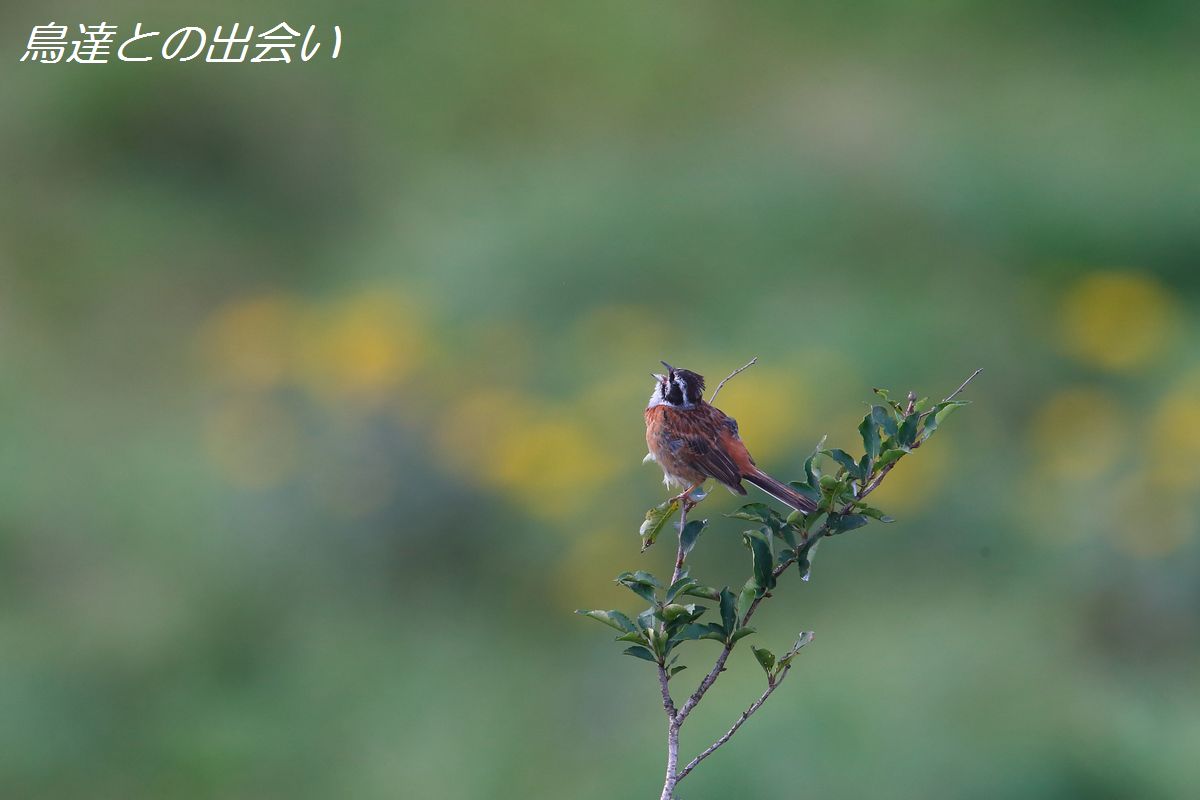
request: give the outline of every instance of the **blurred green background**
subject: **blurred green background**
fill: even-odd
[[[727,385],[720,400],[768,469],[792,478],[821,434],[849,449],[872,385],[941,397],[981,365],[963,410],[874,496],[899,521],[826,542],[807,585],[790,576],[757,620],[760,642],[782,650],[801,629],[817,632],[792,679],[737,737],[680,787],[685,798],[1184,798],[1200,786],[1200,568],[1196,492],[1200,485],[1200,106],[1196,101],[1200,7],[1182,2],[682,3],[109,3],[0,6],[0,359],[0,793],[13,798],[598,798],[658,796],[666,737],[653,673],[572,609],[636,606],[610,579],[623,569],[669,570],[669,542],[639,556],[638,522],[666,493],[645,454],[641,413],[660,357],[718,378],[756,354],[762,362]],[[342,57],[285,65],[19,63],[32,25],[102,21],[159,30],[233,23],[345,29]],[[704,748],[760,690],[762,677],[747,647],[684,732],[685,754]],[[729,494],[714,492],[696,570],[708,583],[741,582],[748,566]]]

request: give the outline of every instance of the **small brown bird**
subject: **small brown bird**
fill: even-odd
[[[736,421],[703,399],[705,384],[703,376],[689,370],[674,368],[662,361],[669,372],[665,375],[653,374],[656,384],[645,412],[646,438],[649,451],[647,459],[656,461],[664,471],[664,484],[687,488],[679,497],[683,500],[709,477],[715,478],[733,492],[742,495],[747,493],[741,481],[748,481],[783,503],[806,514],[816,510],[815,503],[759,469],[740,438]]]

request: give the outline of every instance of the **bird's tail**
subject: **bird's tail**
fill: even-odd
[[[816,510],[817,504],[810,499],[801,495],[791,488],[760,470],[756,470],[752,473],[745,475],[745,479],[776,499],[803,513],[808,514]]]

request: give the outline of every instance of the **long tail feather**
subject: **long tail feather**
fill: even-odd
[[[755,470],[755,472],[745,475],[745,479],[776,499],[803,513],[808,514],[816,510],[817,506],[812,500],[801,495],[791,488],[760,470]]]

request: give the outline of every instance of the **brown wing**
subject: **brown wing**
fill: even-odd
[[[677,412],[678,416],[674,431],[678,436],[680,456],[694,468],[716,479],[734,491],[743,494],[747,493],[741,484],[745,463],[749,461],[749,456],[736,434],[736,423],[717,409],[706,405],[698,408]]]
[[[745,494],[745,490],[741,485],[742,474],[733,460],[719,445],[715,446],[702,436],[685,437],[683,446],[687,459],[694,467],[718,480],[738,493]]]

